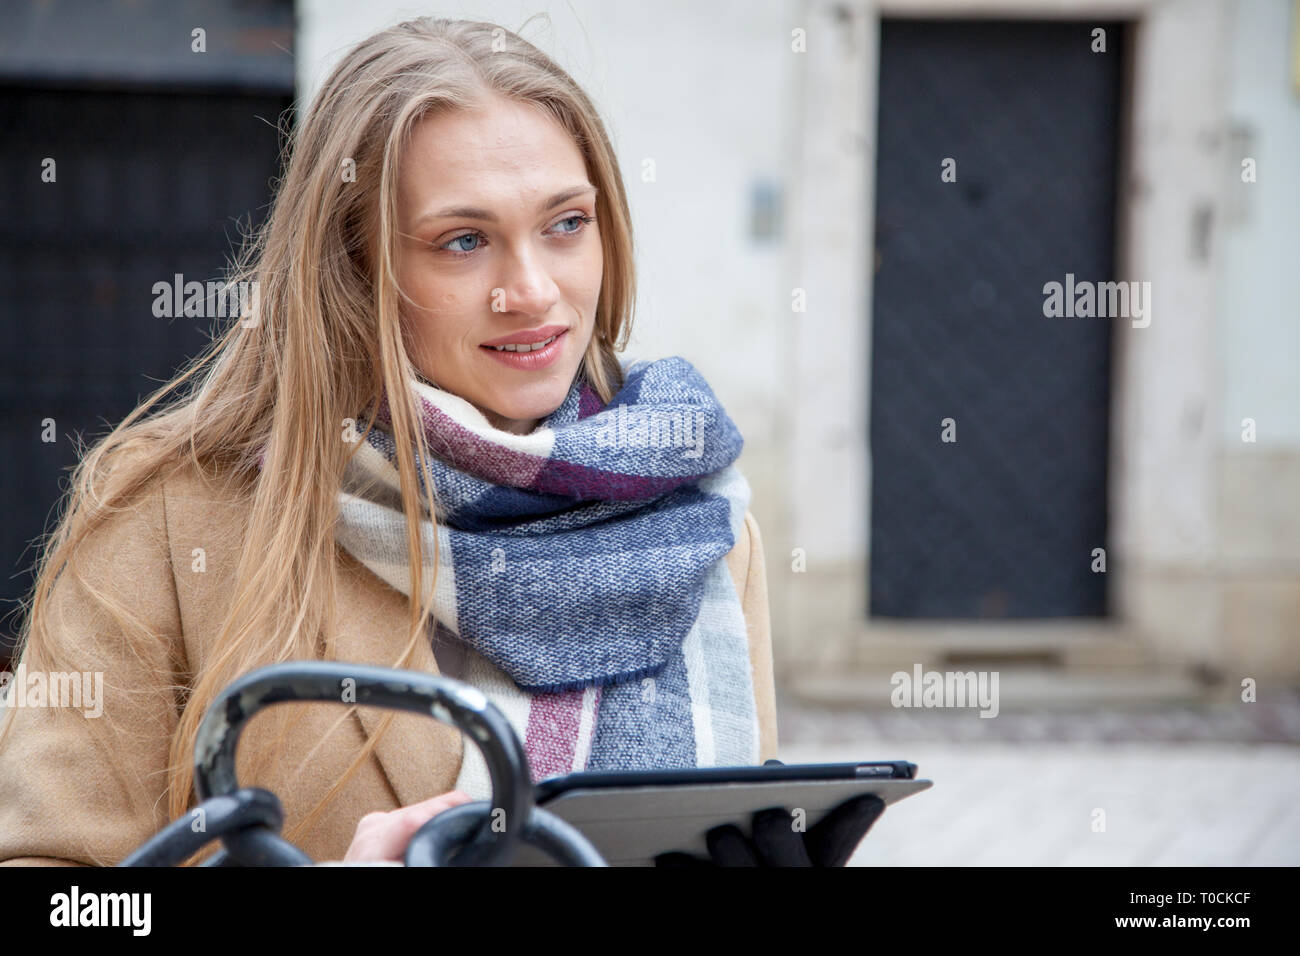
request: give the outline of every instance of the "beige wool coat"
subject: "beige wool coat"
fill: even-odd
[[[192,469],[158,481],[137,507],[116,516],[93,533],[78,552],[83,573],[93,584],[126,601],[143,616],[158,639],[141,657],[129,649],[117,625],[96,614],[86,589],[65,573],[56,584],[51,609],[59,626],[84,636],[105,674],[102,716],[95,718],[38,707],[9,707],[0,720],[14,722],[0,755],[0,862],[6,865],[114,865],[168,823],[164,768],[179,712],[178,689],[213,660],[215,639],[231,594],[249,507],[230,483],[208,484]],[[346,708],[335,703],[280,704],[254,717],[241,737],[236,767],[241,785],[264,787],[279,796],[285,811],[285,829],[304,817],[343,774],[387,711],[360,707],[329,735]],[[375,749],[297,843],[313,860],[342,860],[361,816],[412,804],[452,789],[460,767],[463,740],[458,730],[421,715],[399,712]],[[390,667],[406,644],[407,600],[339,547],[337,656],[341,660]],[[763,550],[756,521],[747,513],[744,533],[727,558],[747,624],[760,733],[760,761],[777,755],[776,717]],[[303,712],[278,751],[264,716],[288,708]],[[87,733],[91,719],[108,723],[115,768]],[[419,642],[411,668],[434,674],[439,670],[428,642]],[[138,781],[153,809],[133,809],[122,775]],[[250,778],[249,759],[260,752],[268,769]],[[197,548],[203,548],[203,571],[194,570]]]

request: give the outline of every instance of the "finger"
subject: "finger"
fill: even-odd
[[[820,867],[841,867],[845,865],[869,830],[885,809],[885,802],[877,795],[869,794],[844,802],[833,809],[807,833],[806,842],[809,853]]]
[[[472,801],[469,796],[459,791],[452,791],[406,807],[400,808],[396,813],[400,822],[399,829],[408,839],[431,818],[454,807]]]
[[[429,809],[439,811],[471,801],[471,797],[463,792],[455,789],[401,809],[410,812],[422,812]]]
[[[355,840],[344,860],[382,860],[400,862],[411,837],[433,816],[472,799],[462,791],[454,790],[427,799],[418,803],[388,811],[377,811],[365,814],[358,823]]]
[[[783,808],[773,808],[756,812],[753,824],[754,842],[765,866],[794,867],[812,867],[813,863],[804,844],[804,834],[795,829],[793,815]]]
[[[429,804],[442,803],[450,806],[472,801],[472,797],[460,790],[453,790],[435,796],[428,799],[420,804],[414,804],[410,806],[419,806],[423,804]]]
[[[761,863],[752,845],[739,828],[733,824],[725,824],[710,829],[705,835],[710,857],[716,865],[727,867],[759,867]]]

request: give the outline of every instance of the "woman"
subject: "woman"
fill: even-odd
[[[9,707],[0,746],[0,859],[13,863],[112,864],[194,804],[192,762],[196,730],[213,697],[241,673],[277,661],[325,658],[451,674],[479,687],[506,712],[525,742],[535,778],[574,770],[757,763],[776,755],[776,729],[762,547],[735,462],[742,440],[704,380],[682,359],[623,365],[617,357],[629,334],[634,284],[629,213],[618,165],[597,112],[575,83],[533,46],[495,25],[418,19],[364,40],[339,63],[293,136],[292,154],[265,227],[242,254],[232,281],[256,281],[254,303],[185,373],[156,393],[83,457],[64,514],[42,557],[20,644],[25,673],[102,672],[102,719],[61,707]],[[286,807],[284,835],[315,859],[398,860],[410,835],[436,811],[487,795],[483,761],[455,730],[419,716],[307,703],[261,712],[240,741],[239,780],[274,791]]]

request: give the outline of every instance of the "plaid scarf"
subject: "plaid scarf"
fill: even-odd
[[[624,385],[606,407],[589,385],[576,380],[562,404],[527,436],[497,430],[468,401],[421,381],[413,381],[429,448],[438,523],[422,518],[425,588],[429,587],[435,532],[440,564],[433,592],[434,641],[452,641],[465,662],[458,678],[478,688],[504,712],[525,745],[534,781],[575,771],[757,764],[758,733],[746,625],[725,559],[740,534],[751,491],[734,465],[743,440],[702,376],[682,358],[627,365]],[[408,596],[411,588],[395,449],[386,402],[380,404],[372,429],[349,463],[341,494],[337,541],[380,578]],[[486,767],[476,747],[466,746],[456,788],[479,800],[491,794]]]

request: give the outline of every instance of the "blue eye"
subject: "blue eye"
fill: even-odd
[[[480,232],[471,232],[459,236],[436,248],[449,253],[454,257],[468,257],[475,254],[482,244],[486,237]],[[556,234],[566,238],[575,237],[583,232],[586,226],[596,221],[595,217],[584,214],[575,214],[558,221],[555,228],[564,223],[577,223],[576,227],[572,229],[562,229]],[[473,240],[468,248],[463,245],[459,246],[455,245],[466,240]]]
[[[579,214],[567,217],[559,222],[562,223],[576,222],[585,225],[594,222],[594,217],[588,216],[584,214]],[[571,230],[561,230],[565,234],[573,234],[581,231],[582,226],[578,226]]]
[[[450,251],[467,254],[475,250],[477,247],[480,236],[476,233],[469,233],[452,239],[444,248],[452,247],[456,243],[471,239],[474,240],[474,245],[469,248],[460,247],[451,249]]]

